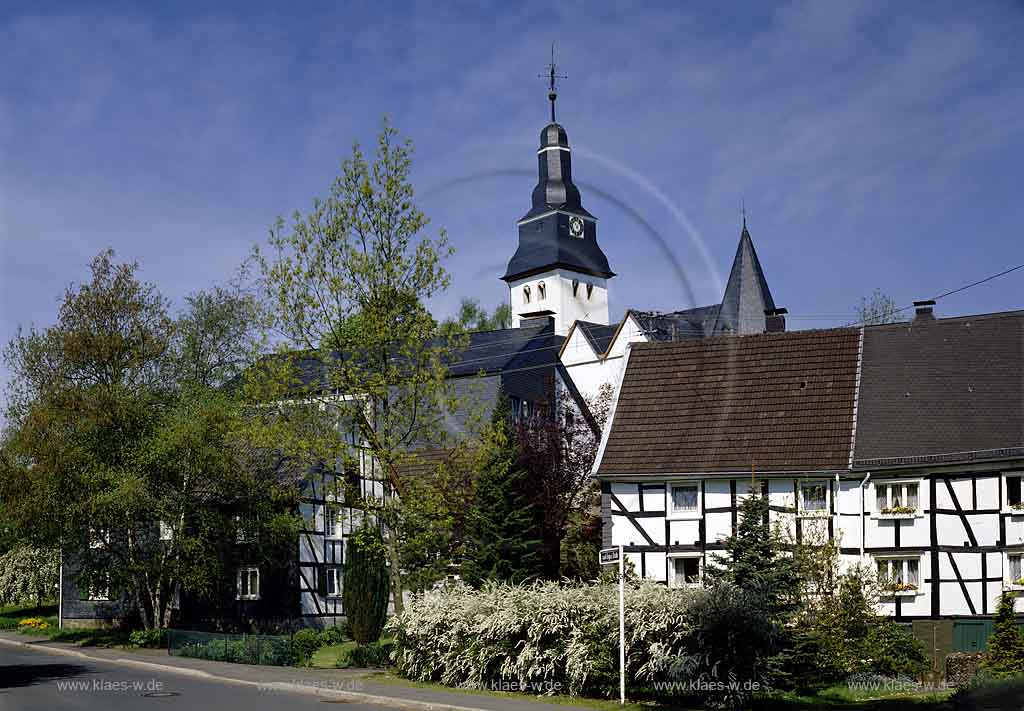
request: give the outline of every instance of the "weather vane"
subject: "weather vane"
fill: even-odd
[[[566,79],[567,75],[561,75],[556,73],[556,67],[554,53],[554,42],[552,42],[551,49],[551,61],[548,67],[548,73],[538,75],[538,78],[544,78],[548,80],[549,84],[549,92],[548,97],[551,104],[551,122],[555,124],[555,102],[557,98],[556,83],[557,79]]]

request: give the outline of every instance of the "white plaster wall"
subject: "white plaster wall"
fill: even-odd
[[[510,304],[513,316],[513,327],[519,327],[523,314],[545,310],[554,312],[556,333],[565,335],[574,321],[581,320],[604,324],[609,322],[607,280],[560,269],[556,269],[526,278],[510,282]],[[529,303],[525,302],[523,291],[524,286],[530,286],[531,298]],[[542,281],[545,286],[545,299],[539,299],[539,285]],[[572,283],[574,279],[579,281],[577,292],[573,296]],[[593,284],[591,295],[587,296],[587,284]]]

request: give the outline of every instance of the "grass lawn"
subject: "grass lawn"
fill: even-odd
[[[353,641],[347,641],[341,644],[326,646],[320,648],[312,655],[311,666],[315,668],[337,668],[344,654],[358,645]]]
[[[19,605],[0,607],[0,630],[16,631],[27,636],[48,638],[81,646],[117,646],[127,642],[127,632],[113,629],[89,629],[63,630],[58,627],[57,608],[52,602],[41,606],[29,605]],[[40,618],[46,621],[47,627],[43,629],[25,628],[19,625],[20,621],[27,618]]]
[[[813,695],[801,695],[789,692],[757,697],[748,708],[758,711],[799,711],[815,709],[863,709],[894,710],[910,707],[922,711],[952,708],[948,702],[950,692],[908,693],[890,693],[862,690],[852,690],[844,683],[820,691]],[[625,707],[620,706],[617,701],[558,695],[538,696],[524,693],[475,689],[460,689],[432,683],[410,681],[390,672],[380,672],[370,677],[375,681],[417,688],[433,689],[470,695],[494,695],[526,698],[554,705],[571,705],[607,711],[625,708],[634,711],[657,711],[661,709],[681,709],[680,703],[667,700],[663,702],[627,702]],[[694,708],[700,708],[700,704],[695,702]]]
[[[784,692],[756,698],[751,708],[760,711],[811,709],[897,709],[911,707],[922,711],[944,707],[952,691],[896,691],[857,689],[851,689],[844,683],[820,690],[812,695],[803,695],[792,692]]]

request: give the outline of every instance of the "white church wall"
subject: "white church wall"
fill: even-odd
[[[606,279],[585,275],[562,269],[555,269],[510,282],[510,295],[513,318],[513,327],[520,327],[524,315],[545,311],[553,312],[556,333],[566,335],[574,321],[580,320],[607,325],[609,321],[609,309]],[[574,294],[573,281],[578,284]],[[530,292],[528,301],[526,294],[527,288]]]

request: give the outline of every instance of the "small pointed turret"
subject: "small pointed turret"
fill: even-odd
[[[764,332],[766,328],[766,312],[775,311],[776,307],[757,256],[746,222],[744,213],[741,235],[712,335],[733,334],[743,335]]]

